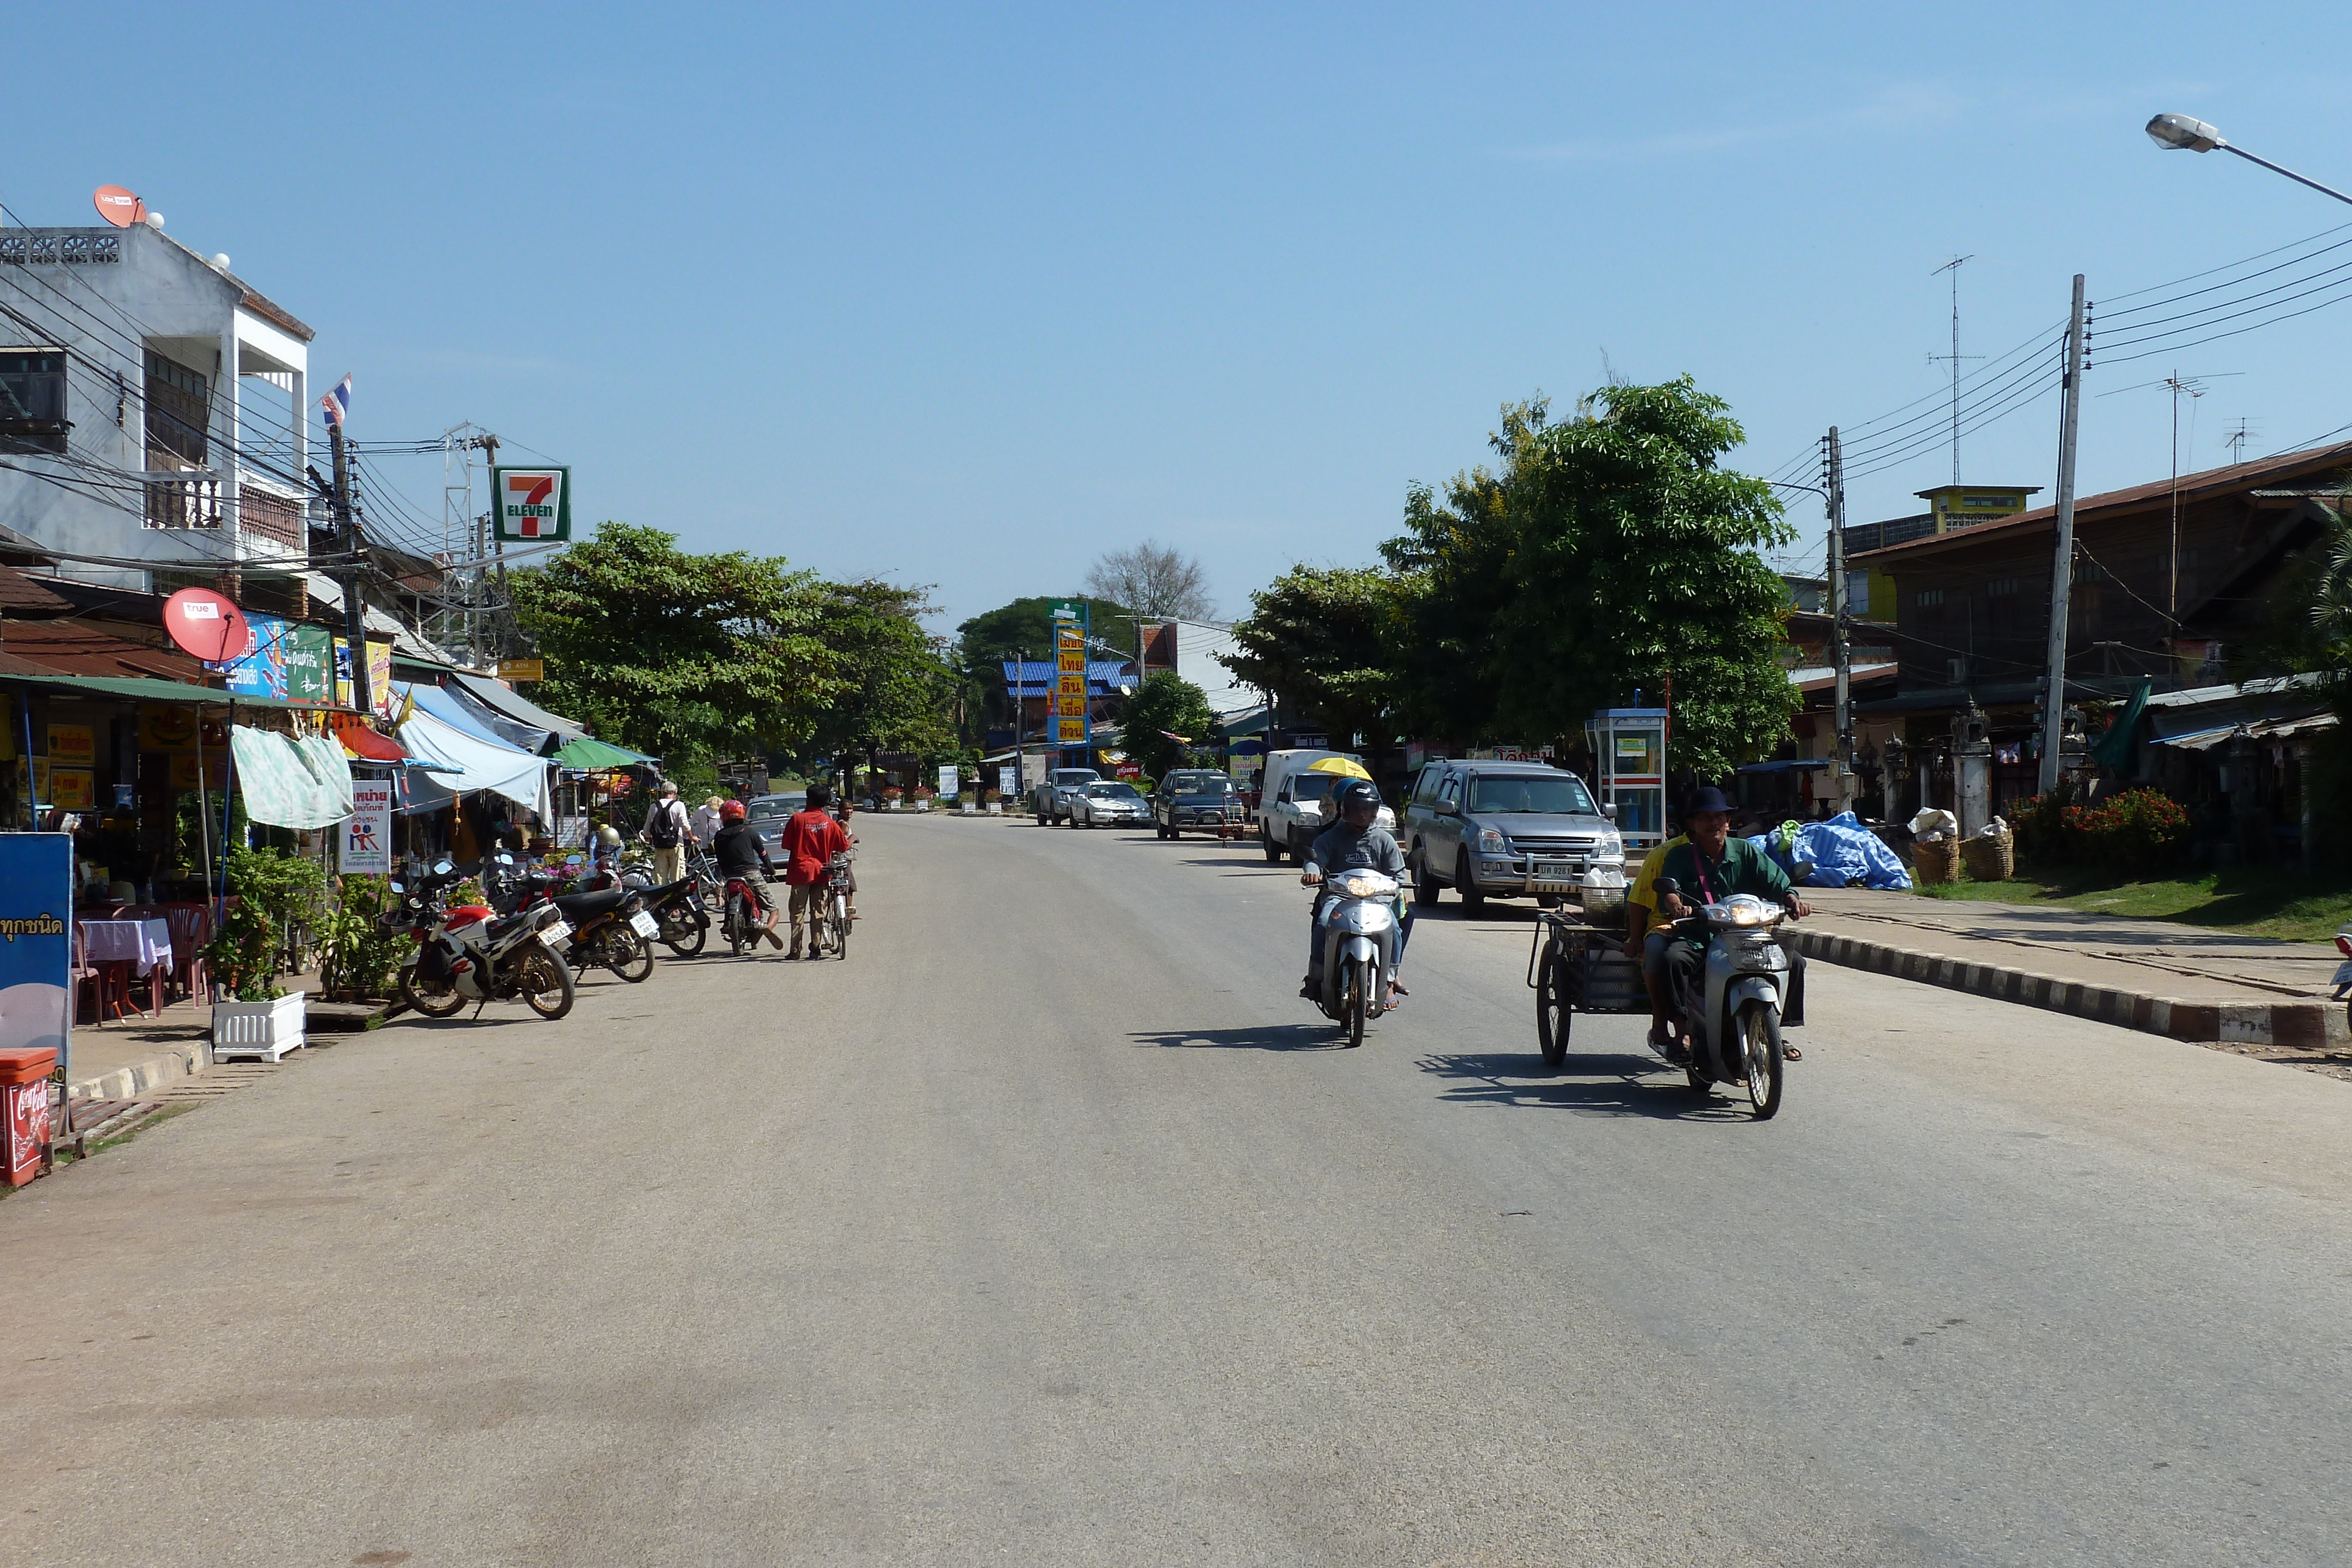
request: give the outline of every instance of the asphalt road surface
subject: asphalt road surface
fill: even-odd
[[[845,964],[719,957],[664,965],[646,986],[595,980],[560,1025],[501,1006],[476,1024],[406,1022],[328,1051],[0,1203],[8,1378],[0,1386],[0,1560],[12,1564],[1351,1564],[2322,1563],[2348,1555],[2352,1083],[1822,965],[1781,1116],[1756,1124],[1728,1094],[1704,1103],[1638,1047],[1638,1020],[1580,1019],[1570,1071],[1546,1075],[1535,1055],[1524,911],[1424,920],[1411,949],[1412,1000],[1353,1052],[1300,1000],[1305,895],[1252,849],[982,821],[860,818],[864,918]]]

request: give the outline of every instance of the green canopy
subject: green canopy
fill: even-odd
[[[583,771],[599,771],[628,767],[654,760],[639,753],[588,737],[580,737],[552,753],[551,759],[561,767]]]

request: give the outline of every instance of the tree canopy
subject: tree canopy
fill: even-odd
[[[1203,620],[1214,610],[1206,588],[1206,574],[1198,560],[1148,538],[1131,549],[1107,552],[1089,569],[1085,584],[1089,592],[1132,608],[1137,613],[1152,618]]]
[[[1276,695],[1289,715],[1319,722],[1340,744],[1360,732],[1377,745],[1387,742],[1382,716],[1396,687],[1391,654],[1397,641],[1398,582],[1381,569],[1298,567],[1252,596],[1251,613],[1232,631],[1241,652],[1218,657],[1244,681]]]
[[[1207,744],[1214,720],[1202,688],[1164,669],[1150,674],[1128,706],[1124,717],[1123,749],[1136,758],[1148,775],[1157,778],[1186,762],[1190,747]],[[1170,740],[1169,733],[1187,737],[1185,741]]]

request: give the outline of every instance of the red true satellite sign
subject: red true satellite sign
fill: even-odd
[[[114,226],[127,228],[142,221],[146,214],[143,204],[138,196],[124,188],[109,185],[100,187],[93,193],[93,200],[98,211]]]
[[[561,466],[530,467],[499,467],[493,471],[496,538],[502,542],[568,540],[571,529],[569,468]]]
[[[206,589],[186,588],[171,594],[163,610],[163,624],[174,643],[191,655],[209,664],[224,664],[251,651],[254,640],[248,624],[236,605],[224,596]]]

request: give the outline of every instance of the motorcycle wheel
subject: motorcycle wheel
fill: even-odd
[[[666,923],[664,940],[678,958],[691,958],[699,955],[707,942],[707,921],[679,918]]]
[[[651,945],[643,939],[634,928],[624,925],[616,927],[610,936],[606,947],[606,967],[621,978],[628,983],[639,983],[651,977],[656,958]]]
[[[1741,1009],[1738,1025],[1747,1061],[1746,1082],[1754,1118],[1759,1121],[1771,1118],[1780,1107],[1782,1091],[1783,1069],[1782,1043],[1777,1017],[1771,1009],[1759,1002],[1751,1002]]]
[[[1368,967],[1360,959],[1348,962],[1345,974],[1342,1004],[1347,1049],[1360,1047],[1363,1040],[1370,1002],[1370,994],[1375,986],[1368,975]]]
[[[730,899],[724,916],[725,932],[732,955],[740,957],[745,949],[748,924],[740,899]]]
[[[570,967],[542,949],[525,954],[520,960],[515,976],[516,991],[539,1017],[551,1021],[564,1017],[572,1008],[576,993]]]
[[[1536,982],[1537,1017],[1540,1053],[1547,1067],[1557,1070],[1562,1066],[1572,1028],[1572,1007],[1569,992],[1567,964],[1558,946],[1548,946],[1542,957]]]
[[[437,1019],[451,1017],[463,1009],[468,999],[452,988],[430,993],[420,988],[415,963],[411,963],[403,967],[398,978],[399,995],[406,1006],[424,1016]]]

